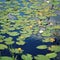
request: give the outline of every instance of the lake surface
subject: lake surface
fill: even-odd
[[[51,53],[52,52],[46,49],[40,50],[39,49],[36,49],[37,46],[39,46],[39,45],[48,45],[49,47],[50,45],[60,45],[60,42],[57,37],[55,39],[59,41],[56,41],[52,43],[50,41],[49,43],[44,43],[44,42],[42,42],[42,37],[38,37],[38,35],[33,35],[31,37],[25,39],[26,44],[22,46],[19,46],[19,45],[14,44],[12,45],[13,48],[18,48],[18,47],[21,47],[25,51],[23,52],[24,54],[28,54],[28,53],[31,54],[32,56],[35,56],[39,54],[42,54],[44,55],[48,53]],[[60,24],[60,11],[56,13],[58,13],[58,16],[55,17],[52,17],[50,18],[50,21],[56,22],[57,24]],[[6,50],[4,50],[1,52],[2,56],[11,56],[10,52],[7,49]],[[23,12],[20,12],[20,14],[21,16],[24,16],[24,13]],[[24,5],[21,3],[21,0],[18,1],[21,3],[20,6],[24,7]],[[6,0],[0,0],[1,2],[5,2]],[[13,37],[13,39],[16,41],[16,39],[17,37]],[[60,60],[56,58],[50,60]],[[5,34],[6,37],[8,37],[8,35],[7,34]],[[31,3],[27,6],[30,7]],[[18,60],[20,60],[20,58],[19,58],[20,56],[18,57]],[[26,0],[27,2],[29,2],[29,0]],[[14,19],[18,19],[16,17]],[[57,55],[60,56],[60,54]],[[13,20],[13,19],[12,20]],[[1,27],[0,28],[1,28]]]

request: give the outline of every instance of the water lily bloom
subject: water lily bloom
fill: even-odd
[[[48,3],[51,1],[46,1]]]
[[[43,30],[40,30],[39,33],[43,33]]]
[[[18,51],[21,51],[23,49],[19,48],[18,47]]]
[[[34,26],[29,26],[29,28],[32,28]]]
[[[51,22],[48,24],[53,25],[53,23]]]

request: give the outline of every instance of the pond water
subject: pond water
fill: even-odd
[[[43,39],[45,39],[38,33],[36,35],[32,35],[24,40],[27,43],[23,45],[17,45],[15,44],[16,43],[16,40],[18,38],[18,36],[13,36],[14,37],[10,36],[11,37],[13,38],[13,40],[15,41],[15,43],[12,45],[12,48],[19,48],[19,47],[22,48],[24,51],[23,51],[23,54],[31,54],[32,56],[36,56],[38,55],[41,54],[41,55],[45,55],[49,53],[52,53],[52,51],[46,49],[38,49],[36,47],[40,45],[47,45],[49,48],[51,45],[60,45],[60,40],[59,40],[60,38],[59,37],[60,37],[60,33],[59,32],[60,32],[58,29],[59,36],[54,36],[55,39],[55,41],[52,43],[52,42],[47,42],[46,44],[45,42],[42,42]],[[60,24],[60,11],[56,12],[59,15],[54,17],[50,17],[50,19],[49,20],[50,22],[53,22],[55,26],[56,24],[59,25]],[[5,50],[0,50],[1,51],[1,56],[11,56],[11,55],[8,49],[5,49]],[[9,19],[14,20],[15,21],[19,19],[16,16],[10,14],[8,15]],[[19,12],[19,14],[20,16],[24,17],[25,15],[28,16],[29,14],[26,14],[24,12]],[[57,53],[57,56],[58,58],[53,58],[49,60],[59,60],[60,58],[59,57],[60,57],[60,54],[59,54],[60,52],[59,53]],[[20,3],[20,7],[22,7],[19,9],[24,8],[24,4],[22,3],[22,0],[17,1]],[[0,34],[0,35],[5,36],[5,38],[8,38],[9,37],[9,34]],[[21,57],[19,54],[15,54],[15,55],[18,55],[17,60],[22,60]],[[31,5],[34,3],[30,3],[28,4],[28,8],[30,8]],[[38,20],[37,17],[30,18],[33,20],[33,19]],[[6,2],[6,0],[0,0],[0,2]],[[20,31],[19,30],[16,30],[18,32],[20,33]],[[26,0],[26,2],[29,2],[29,0]],[[2,29],[2,27],[0,26],[0,29]],[[2,44],[1,42],[0,44]],[[41,0],[38,1],[41,1]],[[0,9],[1,10],[1,8]],[[2,9],[3,10],[3,8]],[[19,35],[19,36],[21,36]],[[24,0],[25,1],[25,0]],[[48,20],[47,20],[48,21]],[[14,23],[14,22],[13,22]],[[13,24],[14,25],[14,24]],[[14,26],[15,27],[15,26]],[[20,27],[20,26],[19,27]],[[16,28],[15,28],[16,29]],[[14,31],[15,31],[15,30]],[[5,31],[6,32],[6,31]],[[13,32],[13,31],[12,31]],[[3,42],[4,43],[4,42]],[[35,59],[34,60],[35,60]]]

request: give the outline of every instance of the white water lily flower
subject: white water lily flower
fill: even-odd
[[[50,25],[53,25],[53,23],[50,23]]]
[[[48,3],[51,1],[46,1]]]
[[[39,33],[43,33],[43,30],[40,30]]]

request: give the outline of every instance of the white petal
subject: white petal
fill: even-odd
[[[43,33],[43,30],[40,30],[39,33]]]
[[[48,3],[51,1],[46,1]]]

